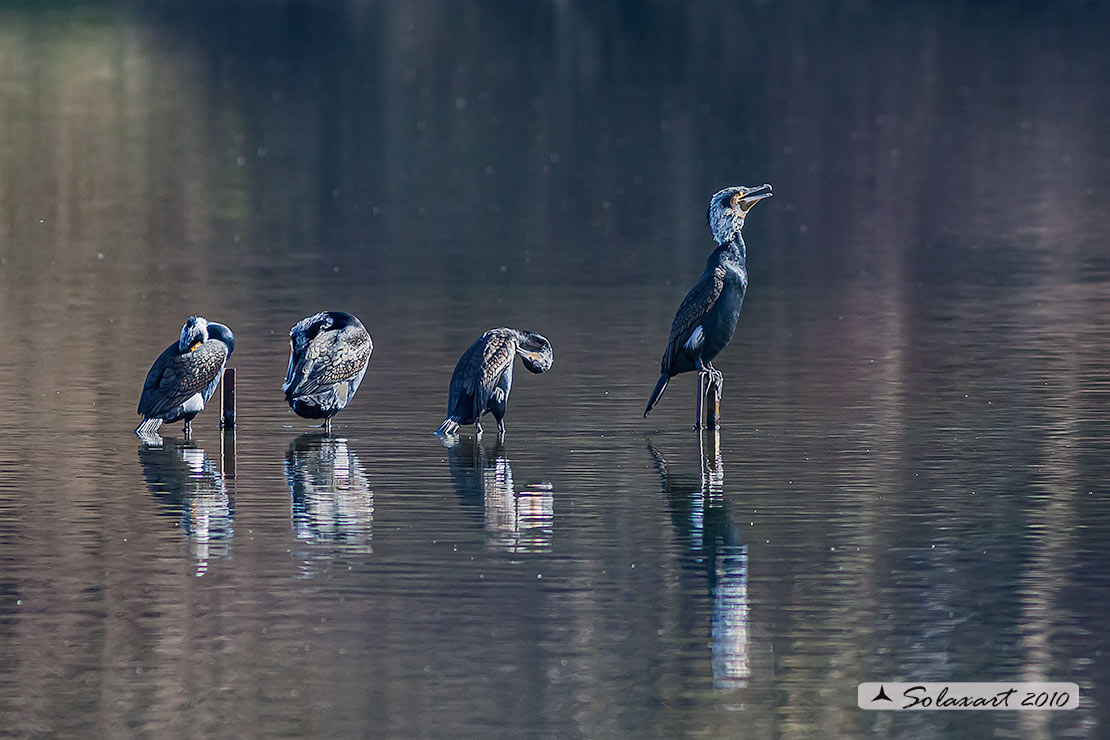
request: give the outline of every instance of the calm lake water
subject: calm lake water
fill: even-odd
[[[1096,4],[797,2],[607,4],[570,1],[524,3],[139,3],[0,6],[0,466],[0,737],[778,738],[1106,738],[1110,732],[1110,157],[1110,10]],[[736,339],[716,364],[727,376],[720,439],[692,432],[694,378],[678,378],[648,421],[641,419],[674,311],[713,247],[703,218],[709,195],[725,185],[766,183],[777,192],[747,219],[751,287]],[[240,421],[234,437],[220,435],[215,405],[198,418],[189,444],[173,424],[160,447],[146,447],[130,432],[145,371],[193,312],[235,329]],[[328,439],[289,412],[280,393],[292,323],[325,307],[355,312],[372,332],[376,349],[363,387]],[[504,445],[465,436],[450,450],[435,438],[454,361],[479,332],[502,324],[543,332],[556,350],[552,373],[517,373]],[[1083,690],[1078,711],[869,714],[856,708],[856,683],[883,680],[1074,680]]]

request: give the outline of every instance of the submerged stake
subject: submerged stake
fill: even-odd
[[[234,424],[223,426],[223,432],[220,436],[220,450],[221,470],[225,480],[234,480],[236,475],[236,453],[237,449],[236,436]]]
[[[716,382],[711,377],[706,386],[706,393],[705,400],[707,405],[706,418],[706,425],[708,429],[715,429],[719,428],[720,408],[720,397],[719,388]]]

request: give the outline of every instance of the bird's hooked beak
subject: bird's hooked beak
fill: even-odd
[[[759,187],[748,189],[742,195],[739,204],[740,209],[746,214],[757,201],[773,196],[772,187],[770,184],[765,184]]]

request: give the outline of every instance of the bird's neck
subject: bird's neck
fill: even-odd
[[[717,251],[722,259],[728,259],[737,261],[741,267],[745,266],[746,260],[746,246],[743,240],[741,233],[738,231],[719,246]]]

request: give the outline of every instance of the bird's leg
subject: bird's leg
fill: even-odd
[[[326,418],[324,424],[324,428],[325,434],[330,435],[332,431],[332,422],[331,418]]]
[[[706,427],[703,423],[705,398],[712,384],[712,378],[715,371],[699,357],[696,360],[695,366],[698,372],[698,386],[696,410],[696,418],[694,429],[699,430]]]
[[[475,423],[476,433],[476,437],[479,438],[483,435],[483,429],[480,420],[476,420]]]
[[[505,426],[503,418],[497,420],[498,437],[498,441],[503,441],[505,434]]]
[[[706,393],[706,385],[707,375],[699,369],[698,376],[698,385],[696,403],[696,415],[694,427],[695,430],[700,430],[702,426],[704,400]]]
[[[191,435],[192,430],[191,427],[191,420],[185,420],[184,423],[183,432],[187,441]]]
[[[708,364],[707,369],[709,376],[709,386],[706,393],[708,402],[707,421],[706,428],[715,429],[719,428],[720,412],[720,404],[723,388],[723,374]]]

